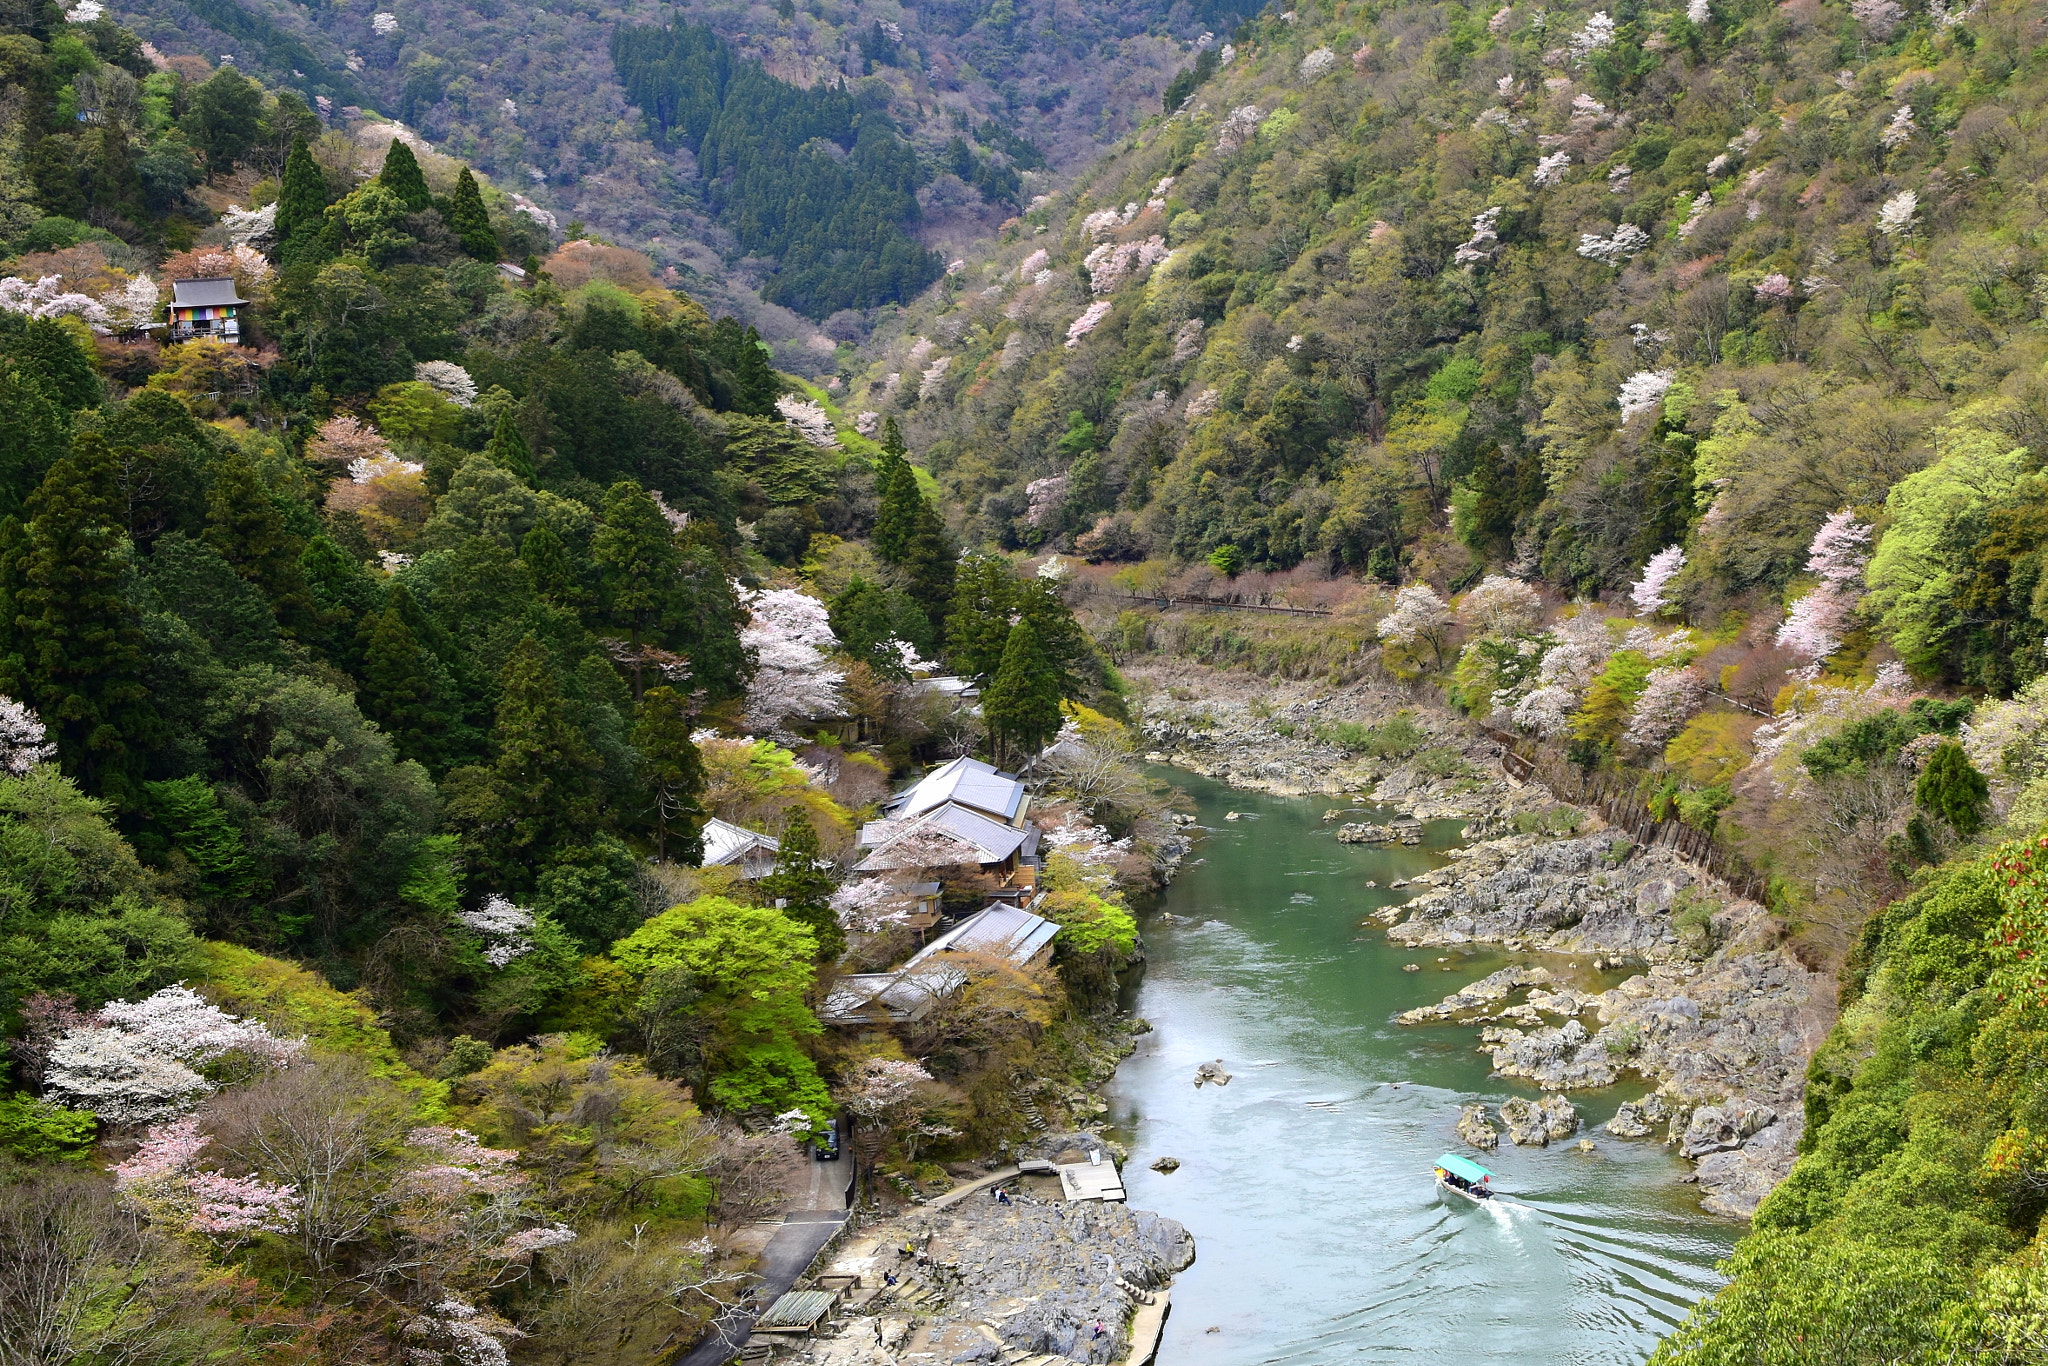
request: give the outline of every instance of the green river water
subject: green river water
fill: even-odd
[[[1691,1305],[1720,1284],[1713,1267],[1729,1250],[1741,1226],[1701,1213],[1683,1163],[1652,1140],[1620,1141],[1595,1128],[1640,1087],[1573,1095],[1598,1151],[1582,1154],[1573,1139],[1542,1150],[1503,1145],[1491,1155],[1461,1147],[1452,1132],[1461,1103],[1539,1093],[1494,1078],[1471,1026],[1395,1027],[1393,1014],[1440,998],[1510,960],[1500,953],[1411,953],[1388,943],[1365,913],[1405,895],[1386,884],[1442,863],[1460,823],[1433,822],[1423,847],[1342,846],[1321,819],[1330,799],[1284,799],[1233,790],[1175,770],[1167,776],[1196,799],[1203,836],[1144,928],[1148,960],[1134,1008],[1155,1027],[1117,1072],[1110,1116],[1133,1147],[1124,1177],[1132,1205],[1179,1219],[1197,1238],[1199,1260],[1176,1281],[1160,1366],[1250,1366],[1254,1363],[1638,1363]],[[1517,1208],[1439,1196],[1431,1178],[1432,1158],[1449,1148],[1482,1160]],[[1220,1057],[1234,1078],[1227,1087],[1192,1086],[1197,1064]],[[1169,1176],[1148,1169],[1164,1154],[1183,1164]]]

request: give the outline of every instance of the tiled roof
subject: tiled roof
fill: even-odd
[[[204,307],[238,305],[249,302],[237,296],[233,278],[204,278],[206,279],[173,280],[173,307]]]
[[[779,851],[779,842],[776,838],[734,825],[714,817],[706,823],[702,831],[705,865],[722,865],[743,857],[749,851],[758,848],[771,853]]]
[[[1025,791],[1022,783],[985,762],[962,756],[933,771],[889,804],[891,814],[909,817],[954,801],[1007,821],[1015,819],[1021,809]]]
[[[1001,823],[979,812],[950,802],[920,816],[873,822],[862,828],[860,843],[872,852],[854,868],[858,872],[876,872],[910,868],[938,867],[962,863],[1000,864],[1029,842],[1031,832]]]

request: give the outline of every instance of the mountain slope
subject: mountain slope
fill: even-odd
[[[165,52],[233,60],[276,85],[330,96],[335,117],[352,104],[398,120],[444,151],[529,194],[565,224],[573,220],[678,269],[715,312],[735,312],[760,325],[786,364],[820,374],[833,353],[819,342],[815,290],[797,292],[798,314],[761,303],[780,256],[721,209],[718,190],[697,163],[695,141],[653,137],[612,62],[612,38],[622,28],[667,23],[670,9],[639,2],[537,7],[442,1],[363,8],[299,4],[291,0],[129,0],[110,8]],[[920,207],[910,226],[926,245],[950,256],[987,233],[1058,174],[1084,163],[1130,127],[1183,59],[1183,45],[1158,34],[1165,24],[1184,41],[1232,19],[1225,3],[1209,17],[1140,0],[1064,13],[1052,0],[907,9],[889,0],[801,9],[783,4],[700,4],[676,15],[709,25],[739,63],[755,62],[774,79],[802,89],[843,81],[860,84],[862,101],[884,111],[916,149]],[[968,166],[991,163],[1020,177],[999,196],[959,175],[957,139],[966,146]],[[866,323],[856,316],[831,329],[846,338],[864,335]]]
[[[1230,547],[1253,567],[1282,570],[1304,563],[1462,584],[1486,564],[1516,563],[1576,592],[1619,588],[1659,548],[1690,537],[1690,591],[1704,602],[1784,589],[1820,520],[1845,503],[1872,506],[1934,455],[1944,427],[2031,442],[2041,435],[2033,185],[2039,151],[2025,114],[2040,102],[2039,22],[2020,7],[1986,4],[1963,18],[1856,17],[1832,6],[1711,3],[1684,11],[1314,7],[1259,19],[1222,71],[1027,221],[890,334],[867,376],[864,405],[900,413],[970,513],[970,539],[1188,560]]]

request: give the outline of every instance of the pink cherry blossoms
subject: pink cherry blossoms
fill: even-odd
[[[1170,254],[1162,236],[1155,234],[1142,243],[1102,244],[1090,251],[1083,263],[1090,275],[1091,292],[1098,295],[1112,293],[1132,278],[1141,275]]]
[[[1065,345],[1069,350],[1077,346],[1081,339],[1093,331],[1111,311],[1112,305],[1107,301],[1099,301],[1092,304],[1068,326]]]
[[[1648,676],[1644,690],[1632,708],[1629,726],[1623,738],[1625,744],[1643,748],[1660,747],[1680,731],[1704,703],[1707,689],[1705,677],[1689,666],[1654,668]]]
[[[1630,589],[1630,597],[1640,614],[1652,615],[1669,605],[1664,594],[1672,581],[1685,566],[1686,557],[1682,547],[1674,545],[1654,555],[1646,564],[1642,576]]]
[[[1458,606],[1459,621],[1470,631],[1480,634],[1514,634],[1532,627],[1541,615],[1542,603],[1537,593],[1522,581],[1505,575],[1490,575],[1463,597]]]
[[[790,717],[810,718],[835,713],[842,704],[839,689],[846,674],[831,665],[826,653],[839,647],[823,603],[795,589],[740,592],[751,619],[741,633],[741,643],[757,659],[757,669],[747,694],[746,721],[757,730],[774,732]]]
[[[52,759],[56,747],[48,742],[46,729],[34,711],[12,698],[0,695],[0,770],[13,777],[25,777],[38,765]]]
[[[1868,561],[1872,527],[1856,520],[1852,510],[1846,508],[1827,518],[1810,544],[1806,570],[1820,579],[1817,586],[1793,604],[1775,639],[1777,645],[1819,663],[1840,647],[1842,636],[1850,629],[1864,569]]]
[[[182,1225],[187,1231],[217,1237],[238,1238],[265,1231],[286,1231],[294,1225],[301,1202],[294,1185],[267,1183],[253,1176],[237,1177],[214,1171],[194,1171],[193,1165],[211,1137],[199,1132],[196,1120],[184,1118],[152,1126],[135,1156],[113,1167],[117,1189],[126,1200],[157,1223]]]

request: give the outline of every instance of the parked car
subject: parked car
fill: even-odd
[[[813,1140],[814,1158],[818,1161],[836,1161],[840,1155],[840,1145],[837,1126],[833,1125],[815,1136]]]

